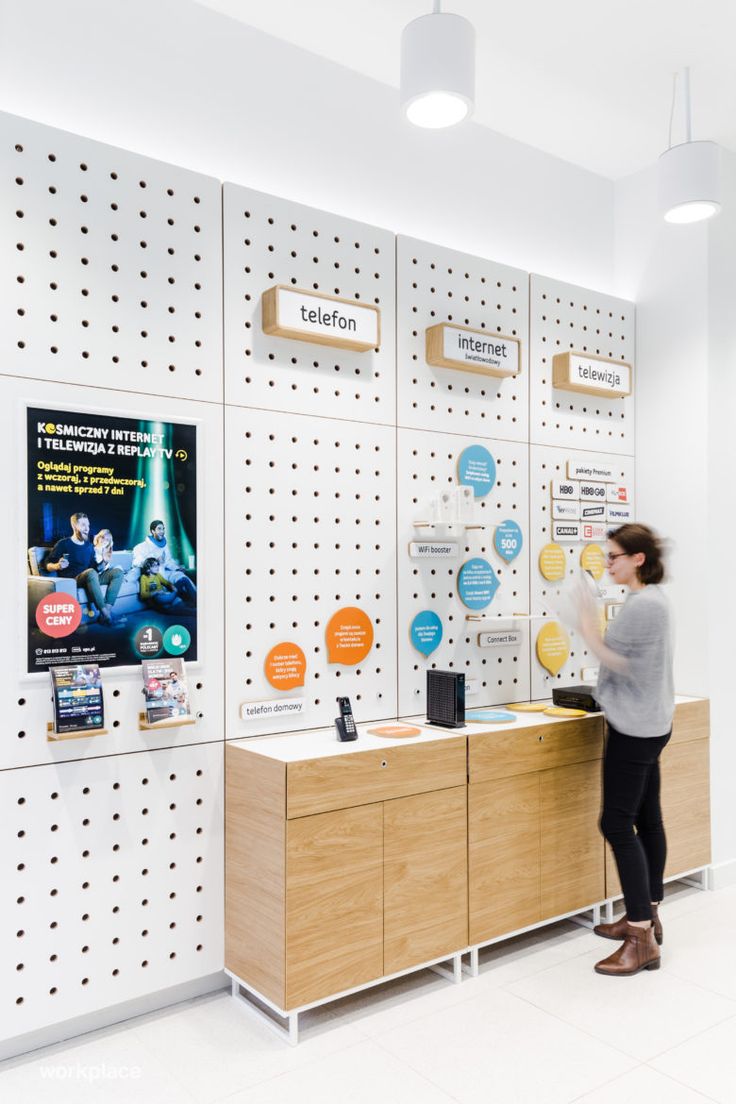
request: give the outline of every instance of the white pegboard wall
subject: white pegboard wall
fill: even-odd
[[[529,283],[529,353],[530,357],[529,438],[532,443],[633,455],[635,450],[635,397],[637,382],[635,358],[635,307],[631,302],[532,274]],[[573,350],[629,363],[633,366],[633,394],[625,398],[606,398],[554,388],[552,384],[553,355]]]
[[[576,450],[532,445],[530,451],[529,481],[530,491],[530,514],[533,521],[530,537],[530,592],[532,613],[544,613],[553,621],[563,587],[580,575],[580,556],[586,544],[557,541],[564,550],[568,561],[565,579],[555,583],[544,579],[539,569],[539,553],[546,544],[553,542],[551,496],[550,484],[552,480],[567,478],[568,461],[611,464],[617,477],[631,489],[635,518],[635,464],[633,458],[613,454],[580,452]],[[535,647],[536,636],[544,621],[533,621],[531,666],[532,674],[532,699],[550,698],[553,686],[575,685],[582,682],[582,667],[598,667],[598,660],[588,653],[585,643],[573,629],[566,627],[570,640],[571,655],[562,670],[554,677],[543,668],[537,659]],[[626,588],[614,586],[606,572],[599,584],[606,594],[606,602],[622,602],[627,594]]]
[[[2,335],[0,373],[112,388],[210,400],[222,400],[222,289],[221,188],[218,180],[10,115],[0,114],[0,163],[3,203],[0,213],[0,230],[5,246],[0,272],[0,331]]]
[[[395,421],[395,289],[394,236],[391,232],[232,184],[223,185],[224,216],[225,314],[225,398],[231,404],[389,424]],[[261,294],[278,283],[375,305],[380,309],[381,343],[379,350],[361,352],[267,335],[262,331]]]
[[[3,903],[0,912],[0,1038],[10,1038],[219,971],[223,961],[223,743],[0,772],[0,821],[3,843],[0,868]]]
[[[5,578],[17,580],[6,610],[6,630],[0,637],[0,662],[6,678],[5,709],[6,729],[0,756],[0,769],[12,768],[207,741],[221,741],[225,737],[222,694],[223,640],[222,532],[223,519],[222,484],[222,411],[216,405],[142,395],[127,395],[121,408],[121,396],[114,392],[0,376],[0,461],[12,491],[14,516],[19,520],[0,547],[0,566]],[[141,668],[103,668],[106,734],[88,738],[48,742],[47,723],[53,718],[49,674],[26,675],[27,578],[25,444],[27,405],[83,411],[193,423],[197,425],[197,492],[198,498],[197,559],[206,568],[198,573],[198,661],[187,665],[193,710],[199,715],[196,726],[141,732],[137,717],[143,706]],[[94,503],[86,505],[95,531]]]
[[[225,536],[227,609],[226,622],[226,736],[230,738],[329,725],[335,715],[335,696],[350,695],[356,716],[361,722],[396,716],[395,429],[388,427],[227,407],[226,412],[226,498],[228,505]],[[328,621],[340,608],[354,606],[364,609],[374,623],[374,645],[364,661],[354,666],[328,664],[325,632]],[[266,681],[263,662],[273,646],[288,641],[299,645],[307,659],[306,687],[287,692],[276,690]],[[238,718],[240,703],[303,696],[306,700],[304,712],[297,716],[243,721]]]
[[[489,628],[512,628],[510,621],[482,625],[466,621],[467,610],[457,593],[457,572],[466,560],[479,556],[490,562],[501,584],[487,612],[491,619],[498,614],[529,612],[528,450],[525,444],[400,429],[398,441],[398,605],[399,715],[413,715],[424,709],[427,668],[460,670],[479,687],[477,693],[467,696],[467,707],[492,705],[526,698],[529,693],[529,621],[519,620],[512,626],[523,633],[520,646],[481,649],[477,643],[478,633]],[[410,559],[409,544],[413,541],[445,539],[414,528],[413,522],[428,518],[430,501],[448,488],[458,485],[457,462],[462,451],[472,444],[481,444],[490,451],[496,463],[496,483],[487,496],[474,499],[475,522],[485,528],[467,530],[460,542],[460,555],[450,560]],[[438,648],[426,659],[411,643],[410,626],[415,616],[423,610],[433,610],[443,622],[443,638]],[[495,523],[512,519],[520,525],[524,540],[521,553],[509,564],[496,553],[493,542]]]
[[[397,237],[397,326],[398,424],[405,427],[524,441],[528,439],[528,274],[523,271],[425,242],[401,236]],[[429,365],[426,360],[425,330],[444,321],[521,339],[521,371],[517,377],[501,378]]]

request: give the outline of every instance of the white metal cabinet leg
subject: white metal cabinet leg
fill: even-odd
[[[298,1013],[290,1013],[288,1017],[288,1032],[289,1042],[291,1046],[297,1046],[299,1039],[298,1023],[299,1015]]]

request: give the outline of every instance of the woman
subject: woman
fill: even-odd
[[[608,733],[603,770],[603,809],[600,828],[613,849],[626,905],[626,915],[615,923],[597,925],[594,932],[606,938],[624,940],[621,947],[594,967],[601,974],[624,976],[659,968],[662,928],[657,909],[663,897],[663,877],[666,855],[666,839],[661,815],[659,757],[670,738],[674,708],[670,607],[659,585],[665,576],[661,542],[648,526],[628,524],[609,532],[608,573],[613,583],[629,587],[627,599],[603,638],[599,627],[598,612],[589,590],[581,600],[580,625],[586,644],[599,660],[600,670],[596,696],[606,718]]]

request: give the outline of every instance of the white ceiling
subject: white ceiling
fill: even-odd
[[[477,34],[477,81],[475,122],[614,180],[651,164],[667,145],[673,72],[683,66],[690,65],[693,111],[693,138],[708,138],[736,151],[736,5],[733,0],[580,0],[514,0],[448,0],[441,7],[471,19]],[[432,10],[431,0],[198,0],[205,6],[398,89],[400,33],[407,21]],[[684,138],[676,117],[674,141]]]

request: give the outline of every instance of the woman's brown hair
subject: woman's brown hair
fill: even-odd
[[[662,541],[652,529],[645,525],[632,523],[623,525],[617,529],[611,530],[607,533],[608,538],[620,546],[627,555],[633,555],[637,553],[643,553],[646,561],[636,569],[641,582],[645,584],[657,584],[663,581],[665,575],[664,552],[664,545]]]

